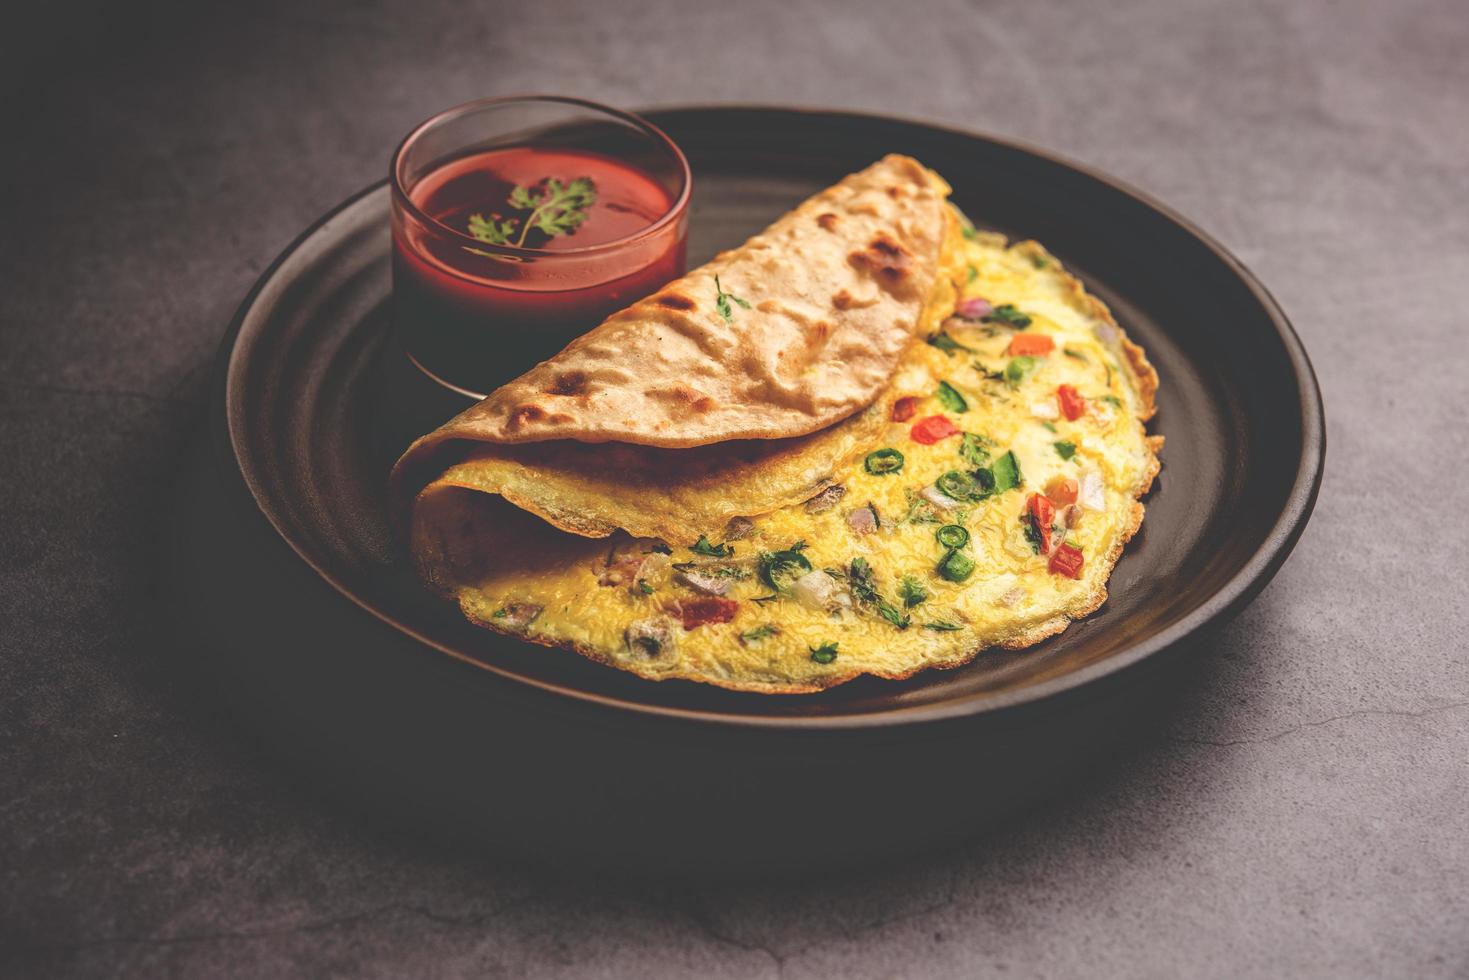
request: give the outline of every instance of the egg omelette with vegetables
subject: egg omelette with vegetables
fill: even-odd
[[[1111,316],[1042,246],[976,230],[947,200],[948,184],[912,159],[894,154],[813,197],[755,237],[615,316],[410,448],[393,472],[396,495],[409,515],[410,545],[423,578],[475,624],[657,680],[678,678],[764,694],[817,692],[865,673],[892,679],[967,663],[989,647],[1023,648],[1059,632],[1104,603],[1109,572],[1140,525],[1163,439],[1144,429],[1154,410],[1157,374]]]

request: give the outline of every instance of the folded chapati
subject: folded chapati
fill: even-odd
[[[948,185],[909,157],[890,156],[810,199],[755,237],[618,314],[411,447],[394,470],[396,495],[411,510],[410,545],[423,577],[478,624],[657,679],[682,678],[766,693],[815,691],[863,673],[893,678],[966,661],[986,646],[1031,644],[1099,606],[1110,569],[1139,523],[1161,440],[1146,434],[1157,376],[1102,306],[1041,247],[973,231],[945,203]]]

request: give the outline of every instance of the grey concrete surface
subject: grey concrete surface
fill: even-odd
[[[44,38],[13,33],[3,169],[0,300],[0,975],[247,976],[1441,977],[1469,975],[1469,633],[1465,582],[1469,381],[1469,10],[1460,0],[1054,3],[463,4],[423,0],[411,4],[143,5],[101,18],[98,5],[51,19]],[[547,88],[632,106],[717,101],[792,103],[884,110],[1034,141],[1142,186],[1211,230],[1270,285],[1302,333],[1324,385],[1331,453],[1316,517],[1279,577],[1229,629],[1161,730],[1098,783],[960,849],[894,869],[795,883],[736,886],[552,880],[391,840],[322,805],[151,655],[161,497],[204,402],[203,376],[230,311],[273,255],[316,215],[383,173],[389,147],[420,117],[472,96]]]

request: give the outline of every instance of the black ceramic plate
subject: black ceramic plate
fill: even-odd
[[[386,407],[374,357],[384,346],[389,285],[386,187],[371,187],[314,225],[268,270],[244,303],[223,344],[215,409],[215,474],[191,467],[179,498],[172,593],[189,664],[206,665],[250,718],[319,784],[337,787],[416,824],[461,832],[458,841],[545,860],[679,870],[763,871],[870,860],[964,835],[1042,794],[1078,782],[1148,708],[1166,704],[1161,683],[1205,647],[1204,632],[1254,597],[1284,561],[1307,521],[1320,481],[1325,441],[1318,388],[1299,341],[1273,300],[1239,263],[1182,218],[1115,181],[1026,147],[912,122],[833,112],[721,108],[649,113],[687,152],[695,173],[690,264],[738,242],[815,190],[893,150],[916,155],[954,184],[956,202],[981,225],[1043,242],[1107,302],[1162,375],[1156,431],[1168,437],[1144,526],[1115,568],[1107,604],[1096,614],[1030,651],[984,653],[968,666],[896,683],[862,679],[813,697],[738,694],[681,682],[650,683],[558,651],[529,647],[471,627],[420,589],[390,528],[385,479],[400,443],[437,420],[404,420],[415,406]]]
[[[422,641],[424,658],[450,654],[515,683],[642,714],[674,714],[714,724],[810,727],[868,727],[963,716],[1032,703],[1140,663],[1237,609],[1259,591],[1286,557],[1310,514],[1323,466],[1324,436],[1319,394],[1307,357],[1280,309],[1248,271],[1203,233],[1144,195],[1079,166],[1003,141],[905,121],[842,113],[729,108],[661,111],[648,115],[685,149],[694,171],[690,266],[740,241],[810,194],[892,150],[914,155],[952,182],[955,202],[981,226],[1041,241],[1105,301],[1156,366],[1162,379],[1154,430],[1166,436],[1162,475],[1147,501],[1147,520],[1115,569],[1106,606],[1057,637],[1027,651],[986,653],[959,670],[927,672],[901,684],[863,679],[813,697],[739,695],[685,682],[650,683],[564,653],[517,643],[471,627],[420,589],[390,528],[385,479],[399,440],[374,427],[383,396],[372,364],[386,337],[388,288],[388,190],[378,185],[348,201],[305,233],[264,275],[242,307],[223,345],[219,406],[222,456],[280,536],[326,580],[369,613]]]

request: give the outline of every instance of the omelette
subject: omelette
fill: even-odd
[[[1099,302],[1040,245],[976,230],[946,201],[948,185],[907,157],[889,157],[806,202],[765,232],[629,309],[411,448],[395,471],[395,486],[409,511],[410,545],[423,578],[475,624],[657,680],[674,678],[763,693],[812,693],[865,674],[894,679],[966,663],[986,649],[1029,647],[1103,604],[1110,571],[1141,521],[1163,441],[1144,428],[1154,411],[1157,374]]]

